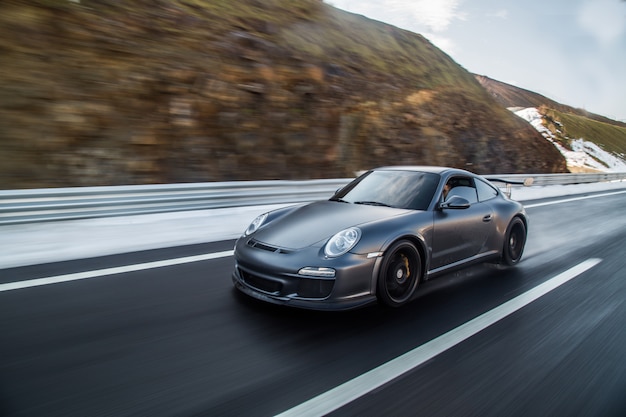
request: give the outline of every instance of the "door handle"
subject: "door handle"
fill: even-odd
[[[488,222],[492,220],[492,215],[490,214],[483,216],[483,222]]]

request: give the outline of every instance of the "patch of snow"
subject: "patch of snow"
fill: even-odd
[[[539,112],[537,108],[527,108],[523,109],[515,108],[508,108],[515,114],[528,122],[540,133],[557,148],[566,159],[568,167],[589,168],[597,171],[608,172],[622,172],[626,171],[626,161],[604,150],[594,143],[587,141],[582,138],[575,139],[571,139],[570,145],[572,150],[567,149],[557,142],[555,137],[552,133],[543,123],[543,115]],[[561,123],[555,122],[561,127]]]
[[[515,114],[528,122],[539,132],[552,142],[553,136],[549,129],[546,128],[543,124],[543,117],[539,111],[535,108],[524,108],[526,109],[518,110],[514,111],[514,115]]]
[[[581,138],[571,141],[570,145],[575,152],[581,152],[594,157],[603,162],[608,166],[608,171],[618,172],[622,172],[626,171],[626,162],[623,160],[603,150],[599,146],[592,142],[585,141],[585,140]],[[597,161],[592,158],[589,158],[592,162],[598,165],[600,170],[607,170],[607,168],[600,165]]]

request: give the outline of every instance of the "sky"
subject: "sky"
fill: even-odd
[[[328,4],[423,35],[468,71],[536,92],[561,103],[626,122],[626,0],[363,0],[324,0]]]

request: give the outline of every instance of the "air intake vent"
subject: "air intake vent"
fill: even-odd
[[[282,288],[282,283],[275,281],[263,278],[253,274],[248,273],[240,269],[239,270],[240,274],[245,282],[251,286],[262,291],[278,295]]]
[[[281,248],[265,244],[254,239],[250,239],[247,243],[247,245],[254,248],[276,253],[286,254],[291,252],[291,251]]]

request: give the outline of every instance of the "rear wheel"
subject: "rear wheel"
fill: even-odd
[[[395,243],[387,250],[383,260],[377,283],[377,293],[380,301],[387,306],[394,307],[398,307],[404,304],[410,300],[416,289],[421,276],[422,270],[421,258],[417,249],[410,241],[403,240]]]
[[[507,228],[504,244],[502,258],[502,264],[509,266],[514,266],[519,262],[522,256],[526,240],[526,228],[524,222],[519,217],[515,217],[511,222]]]

